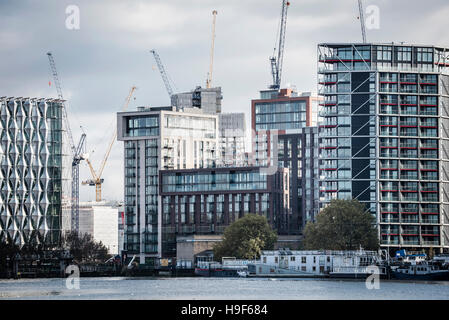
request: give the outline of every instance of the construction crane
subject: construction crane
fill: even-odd
[[[102,183],[105,181],[101,177],[103,173],[104,169],[112,148],[117,136],[117,126],[115,129],[105,155],[98,171],[95,171],[87,155],[85,159],[89,167],[93,179],[81,182],[84,185],[95,186],[96,190],[96,201],[98,202],[102,200],[101,195]],[[130,91],[125,101],[122,111],[126,111],[134,91],[137,89],[134,85]]]
[[[171,96],[173,95],[173,90],[171,85],[170,82],[174,83],[173,82],[172,80],[170,81],[169,77],[159,56],[157,52],[153,49],[154,50],[150,50],[150,51],[153,55],[156,62],[166,88],[168,94],[171,100]]]
[[[217,12],[218,11],[214,10],[212,12],[213,17],[212,28],[212,38],[211,43],[210,58],[210,62],[208,76],[206,82],[206,88],[211,88],[212,78],[213,66],[214,54],[215,34],[216,18]]]
[[[361,24],[361,28],[362,34],[363,43],[365,43],[367,42],[366,35],[366,28],[365,23],[364,12],[363,7],[362,0],[358,0],[359,14],[359,19]]]
[[[71,211],[71,230],[78,232],[79,230],[79,165],[83,157],[82,152],[85,141],[86,134],[84,132],[81,136],[77,147],[75,146],[67,114],[66,102],[63,97],[61,85],[52,53],[48,52],[47,54],[55,86],[57,91],[58,97],[62,102],[62,115],[65,125],[69,143],[72,153],[72,170]]]
[[[84,153],[86,134],[82,133],[75,153],[72,160],[72,177],[76,177],[72,179],[72,219],[74,226],[74,230],[79,231],[79,166],[81,161],[86,159],[85,153]]]
[[[273,80],[273,84],[268,87],[273,90],[280,89],[282,69],[283,58],[285,41],[286,28],[287,16],[287,12],[290,2],[286,0],[282,0],[281,16],[279,32],[279,42],[277,48],[275,43],[275,45],[273,54],[270,58],[272,76]]]

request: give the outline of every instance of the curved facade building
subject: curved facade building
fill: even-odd
[[[0,241],[11,242],[21,246],[25,244],[48,243],[58,243],[61,234],[62,218],[62,124],[62,101],[49,99],[15,98],[1,97],[0,102]]]

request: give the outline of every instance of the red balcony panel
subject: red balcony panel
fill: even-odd
[[[405,214],[414,215],[419,213],[417,212],[401,212],[401,214]]]
[[[318,105],[323,106],[334,106],[338,104],[334,103],[321,103]]]
[[[400,212],[381,212],[381,214],[397,214]]]
[[[439,215],[439,213],[437,212],[421,212],[422,215]]]
[[[438,234],[422,234],[422,236],[437,237],[441,236]]]
[[[332,85],[338,83],[336,82],[319,82],[319,84],[326,85]]]
[[[418,83],[416,82],[400,82],[401,85],[415,85]]]

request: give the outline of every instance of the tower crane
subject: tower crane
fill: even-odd
[[[97,202],[101,201],[101,194],[102,184],[105,179],[101,178],[107,161],[111,151],[114,142],[115,142],[117,135],[117,128],[116,126],[112,137],[101,164],[99,170],[95,171],[88,157],[84,157],[89,167],[93,179],[81,182],[84,185],[95,186],[96,190],[96,200]],[[126,111],[134,91],[137,89],[134,85],[130,91],[125,101],[122,111]]]
[[[268,88],[273,89],[280,89],[282,69],[285,40],[286,29],[287,15],[288,7],[290,6],[290,2],[286,0],[282,0],[281,17],[280,24],[279,37],[279,41],[278,46],[276,49],[276,43],[273,54],[270,58],[271,67],[273,82],[273,84]],[[276,55],[276,50],[278,51]]]
[[[62,102],[62,115],[65,126],[68,139],[72,154],[72,174],[71,197],[71,230],[78,232],[79,230],[79,164],[84,158],[82,151],[84,147],[86,135],[85,133],[82,134],[79,141],[78,146],[75,146],[67,114],[66,102],[63,97],[61,85],[52,53],[48,51],[47,55],[49,60],[50,66],[58,97]]]
[[[167,73],[157,52],[153,49],[149,51],[153,54],[153,55],[156,62],[166,88],[168,94],[171,100],[171,96],[173,95],[173,90]]]
[[[210,62],[208,76],[206,82],[206,88],[211,88],[212,78],[213,66],[214,54],[215,34],[216,18],[217,12],[218,11],[214,10],[212,12],[213,17],[212,28],[212,37],[210,55]]]
[[[362,0],[358,0],[359,14],[359,19],[360,19],[362,35],[363,43],[365,43],[367,42],[366,35],[366,30],[364,14]]]

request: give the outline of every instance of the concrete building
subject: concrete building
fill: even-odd
[[[176,236],[218,234],[222,234],[226,226],[249,213],[259,214],[265,216],[272,227],[276,231],[284,228],[289,212],[289,184],[288,169],[278,169],[275,174],[266,174],[258,167],[234,167],[230,168],[214,168],[179,170],[160,170],[159,193],[159,203],[161,203],[159,215],[162,221],[162,257],[176,257]]]
[[[217,166],[243,166],[247,163],[245,154],[246,146],[246,128],[245,113],[222,113],[218,115],[219,119],[219,154],[217,158]]]
[[[181,93],[177,93],[173,94],[171,98],[171,102],[172,106],[174,106],[180,111],[191,108],[196,108],[201,109],[203,113],[208,114],[216,114],[221,113],[221,102],[223,98],[221,90],[221,87],[209,88],[202,88],[200,86],[189,92]]]
[[[118,253],[120,254],[124,249],[125,229],[125,221],[124,206],[122,205],[121,204],[118,208]]]
[[[62,101],[52,99],[0,97],[0,241],[4,242],[8,241],[18,245],[43,243],[56,244],[60,241],[62,222],[62,151],[63,145],[62,130]]]
[[[118,207],[109,205],[103,202],[81,202],[79,208],[79,233],[82,234],[87,233],[93,236],[95,241],[101,241],[108,249],[108,254],[119,254],[119,250],[118,233],[119,235],[117,216]]]
[[[158,200],[158,173],[160,169],[186,169],[193,168],[214,167],[218,144],[218,115],[204,114],[192,109],[187,109],[183,112],[177,112],[175,107],[147,108],[141,107],[138,111],[117,113],[118,140],[124,141],[125,184],[124,188],[125,236],[124,249],[128,251],[128,256],[136,254],[139,258],[140,263],[156,263],[161,256],[162,252],[161,240],[162,234],[161,230],[162,224],[161,217],[158,213],[160,204]]]
[[[448,141],[449,135],[449,49],[440,47],[405,44],[356,44],[350,43],[338,44],[318,44],[319,80],[319,93],[325,98],[319,111],[324,120],[320,127],[320,166],[322,174],[320,203],[323,207],[332,199],[357,199],[366,204],[367,209],[376,217],[381,247],[390,249],[405,248],[410,250],[435,249],[442,251],[449,249]]]
[[[317,157],[319,152],[318,147],[316,122],[318,102],[320,98],[314,96],[310,93],[299,94],[292,89],[282,89],[278,90],[265,90],[260,92],[260,99],[252,100],[252,128],[255,135],[253,139],[253,164],[266,166],[270,165],[289,169],[290,183],[290,195],[291,213],[287,222],[288,228],[279,231],[283,234],[301,234],[306,221],[313,220],[318,210],[317,206],[319,194],[319,175]]]

